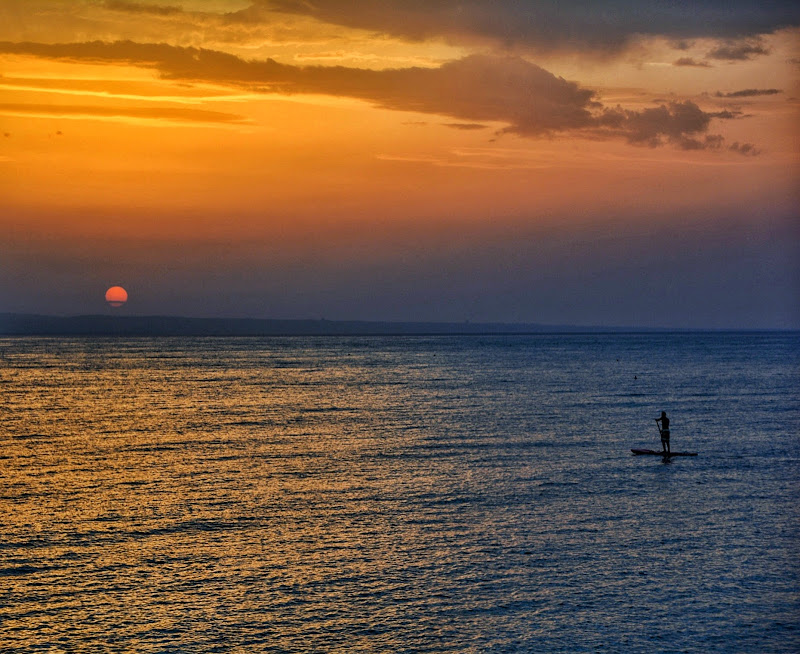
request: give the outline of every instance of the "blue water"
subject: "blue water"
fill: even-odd
[[[800,399],[800,335],[796,334],[678,334],[218,339],[0,339],[0,642],[2,651],[100,652],[800,652]],[[698,451],[699,457],[671,459],[631,456],[630,447],[660,448],[655,419],[663,410],[671,417],[672,449]]]

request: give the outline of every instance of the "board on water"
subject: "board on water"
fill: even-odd
[[[668,457],[677,456],[696,456],[699,454],[696,452],[670,452],[666,453],[660,450],[642,449],[636,449],[632,448],[631,452],[636,455],[656,455]]]

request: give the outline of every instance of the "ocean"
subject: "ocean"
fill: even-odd
[[[735,652],[800,652],[800,333],[644,333],[462,336],[227,338],[0,338],[0,650],[20,652]],[[672,449],[698,452],[698,457],[633,456],[630,448],[661,448],[656,419],[664,409],[671,419]]]

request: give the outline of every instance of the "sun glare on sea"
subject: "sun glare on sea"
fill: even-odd
[[[122,286],[113,286],[108,289],[105,294],[105,299],[109,306],[116,308],[123,306],[128,301],[128,293]]]

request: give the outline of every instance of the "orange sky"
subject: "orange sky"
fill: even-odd
[[[540,14],[520,15],[519,3],[453,3],[379,2],[354,15],[343,1],[317,2],[314,11],[292,2],[63,2],[52,0],[10,0],[0,5],[0,251],[6,274],[0,282],[0,312],[77,313],[104,312],[103,291],[115,283],[129,289],[128,313],[434,320],[481,320],[715,327],[800,327],[797,299],[799,34],[797,12],[744,11],[758,4],[698,3],[697,15],[669,15],[657,4],[639,3],[638,23],[604,22],[602,13],[581,15],[547,2],[531,4]]]

